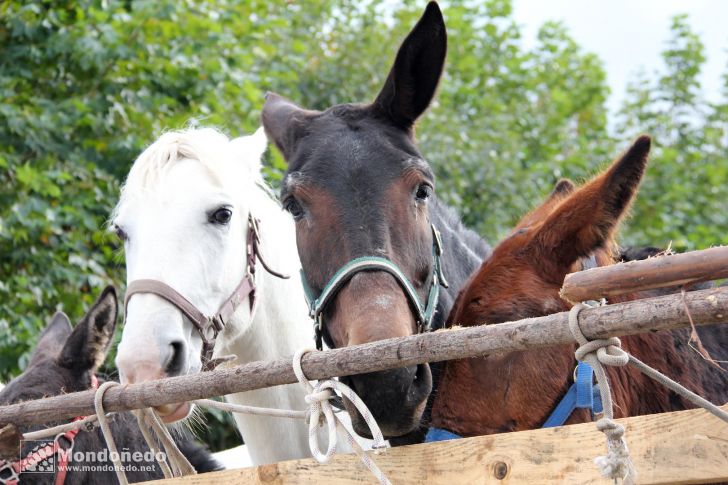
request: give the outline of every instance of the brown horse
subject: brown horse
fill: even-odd
[[[611,264],[618,254],[613,238],[616,227],[627,211],[643,174],[650,146],[649,137],[641,137],[606,171],[576,191],[569,182],[561,182],[544,203],[522,219],[512,234],[498,245],[460,293],[448,320],[448,325],[494,324],[569,310],[572,305],[558,296],[566,273],[580,269],[580,260],[594,253],[599,265]],[[432,412],[432,426],[464,436],[471,436],[537,428],[541,426],[570,387],[575,363],[575,344],[544,349],[511,353],[446,362]],[[722,403],[728,400],[728,375],[707,364],[688,345],[689,331],[663,331],[627,337],[621,341],[624,349],[707,398]],[[616,417],[630,416],[685,409],[693,406],[680,397],[629,367],[607,369],[614,397]],[[728,325],[701,328],[701,338],[709,351],[717,352],[722,342],[728,341]],[[577,409],[566,423],[574,423],[592,420],[589,411]],[[633,294],[610,302],[635,298]]]
[[[298,250],[317,323],[317,333],[329,347],[343,347],[410,334],[431,328],[442,328],[459,289],[491,249],[477,235],[463,227],[455,214],[434,196],[434,173],[415,145],[413,126],[433,98],[444,64],[447,45],[445,25],[438,5],[432,1],[401,47],[384,86],[372,104],[341,104],[322,111],[305,110],[277,95],[268,94],[261,118],[267,134],[282,152],[288,165],[281,192],[282,203],[295,219]],[[387,438],[400,437],[418,429],[433,382],[430,366],[425,365],[342,378],[363,398]],[[356,409],[349,409],[356,432],[365,436],[369,433]],[[450,286],[437,293],[443,281],[440,262]],[[432,225],[440,232],[444,253],[440,253],[437,234]]]

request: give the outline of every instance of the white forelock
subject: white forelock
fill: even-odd
[[[261,172],[261,158],[268,144],[264,132],[260,127],[253,135],[232,139],[214,128],[205,127],[171,131],[164,133],[140,154],[133,165],[122,188],[119,201],[114,211],[115,217],[120,207],[129,199],[134,197],[149,189],[153,189],[163,181],[165,175],[175,163],[184,160],[196,160],[206,170],[215,184],[224,187],[234,184],[251,186],[250,184],[258,185],[266,192],[271,192],[263,180]]]

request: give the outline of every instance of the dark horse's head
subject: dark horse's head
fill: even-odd
[[[434,188],[434,175],[415,145],[412,126],[428,106],[435,92],[443,67],[446,51],[446,31],[440,8],[432,1],[402,45],[382,90],[372,104],[343,104],[321,111],[305,110],[275,94],[268,94],[262,116],[265,131],[283,154],[288,164],[282,190],[283,205],[295,218],[298,249],[306,279],[313,295],[319,295],[337,271],[352,260],[362,257],[386,258],[400,269],[423,304],[427,300],[434,274],[433,235],[429,220],[428,203]],[[414,334],[418,324],[412,300],[405,295],[405,286],[387,270],[358,271],[347,279],[323,310],[323,338],[330,347],[341,347]],[[403,436],[418,424],[432,385],[429,365],[354,376],[344,380],[363,398],[387,437]],[[355,428],[361,434],[368,434],[358,413],[350,411]]]

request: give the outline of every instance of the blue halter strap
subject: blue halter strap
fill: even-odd
[[[360,257],[350,261],[337,271],[324,287],[317,297],[305,277],[305,273],[301,269],[301,277],[310,315],[314,320],[315,342],[318,350],[322,350],[323,326],[323,314],[326,307],[335,297],[344,285],[357,273],[363,271],[383,271],[392,275],[402,289],[413,310],[420,332],[427,332],[432,330],[432,322],[439,297],[440,286],[447,288],[448,284],[444,276],[441,264],[442,248],[441,236],[435,226],[431,225],[433,241],[433,265],[431,282],[426,303],[422,305],[415,288],[401,270],[389,259],[373,256]]]
[[[587,409],[591,411],[592,415],[601,413],[603,410],[600,392],[598,386],[593,383],[594,372],[591,366],[584,362],[578,362],[575,373],[575,379],[566,394],[557,405],[542,426],[542,428],[546,428],[560,426],[564,424],[576,409]]]

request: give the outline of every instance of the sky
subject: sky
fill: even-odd
[[[615,112],[621,105],[627,84],[642,67],[649,76],[663,67],[660,54],[665,47],[669,34],[670,18],[676,14],[688,13],[691,27],[700,37],[705,46],[706,61],[701,76],[703,95],[710,101],[720,101],[721,75],[728,70],[728,0],[513,0],[514,18],[522,28],[524,42],[527,47],[533,46],[539,26],[548,20],[560,20],[566,25],[571,35],[585,50],[597,54],[604,63],[612,93],[608,102],[610,111]]]

